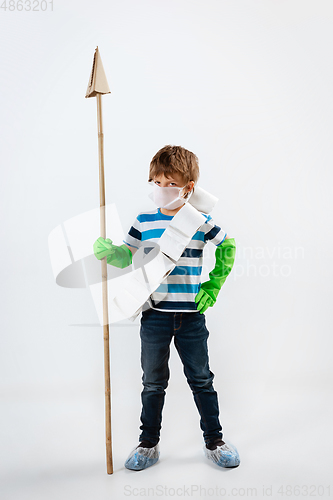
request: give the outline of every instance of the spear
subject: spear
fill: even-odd
[[[108,84],[99,52],[97,46],[95,50],[92,69],[85,98],[97,97],[97,117],[98,139],[99,169],[100,210],[100,229],[101,237],[106,238],[105,205],[104,159],[104,141],[102,115],[102,102],[101,95],[110,93]],[[105,256],[101,261],[102,286],[103,308],[103,326],[104,348],[105,395],[105,414],[106,436],[106,450],[107,474],[113,474],[112,448],[111,425],[111,399],[110,376],[109,330],[108,307],[107,270],[107,259]]]

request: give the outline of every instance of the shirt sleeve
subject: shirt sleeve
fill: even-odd
[[[123,241],[127,246],[133,247],[137,249],[141,246],[142,236],[140,228],[140,222],[138,217],[137,217],[134,222],[129,231],[126,237]]]
[[[215,245],[216,246],[220,246],[223,242],[224,241],[227,234],[220,226],[216,225],[211,216],[208,216],[206,223],[203,225],[204,235],[204,240],[206,244],[209,241]]]

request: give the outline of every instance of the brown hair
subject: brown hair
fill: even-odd
[[[171,176],[175,173],[179,173],[183,178],[186,183],[193,180],[195,184],[199,177],[199,165],[197,156],[193,153],[180,146],[166,145],[156,153],[152,160],[151,160],[149,172],[149,182],[151,182],[155,176],[159,176],[162,172],[167,177]]]

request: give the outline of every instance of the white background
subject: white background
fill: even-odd
[[[331,318],[332,278],[331,175],[333,6],[329,0],[147,0],[75,1],[53,0],[53,11],[33,12],[0,9],[1,211],[1,425],[1,499],[121,499],[138,493],[151,498],[186,494],[172,488],[198,486],[188,492],[194,497],[220,498],[223,493],[248,498],[255,487],[257,498],[282,498],[278,488],[302,486],[302,499],[308,492],[328,499],[332,442],[332,334]],[[200,185],[220,198],[212,216],[237,242],[236,264],[214,307],[205,314],[210,332],[210,363],[219,397],[224,437],[238,447],[242,463],[237,470],[222,470],[203,457],[199,417],[174,347],[171,356],[171,375],[163,417],[160,463],[138,474],[124,469],[123,462],[138,440],[141,384],[139,322],[111,326],[112,404],[114,475],[105,475],[103,339],[89,290],[58,288],[52,275],[47,242],[53,227],[99,205],[96,115],[96,99],[84,99],[96,44],[99,48],[112,94],[103,97],[107,202],[116,204],[125,233],[139,211],[154,208],[147,196],[148,167],[153,154],[166,144],[179,144],[198,154],[201,170]]]

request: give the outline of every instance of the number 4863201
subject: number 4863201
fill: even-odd
[[[48,1],[44,0],[3,0],[0,6],[0,9],[7,11],[44,11],[42,12],[49,11],[53,11],[53,0]]]

